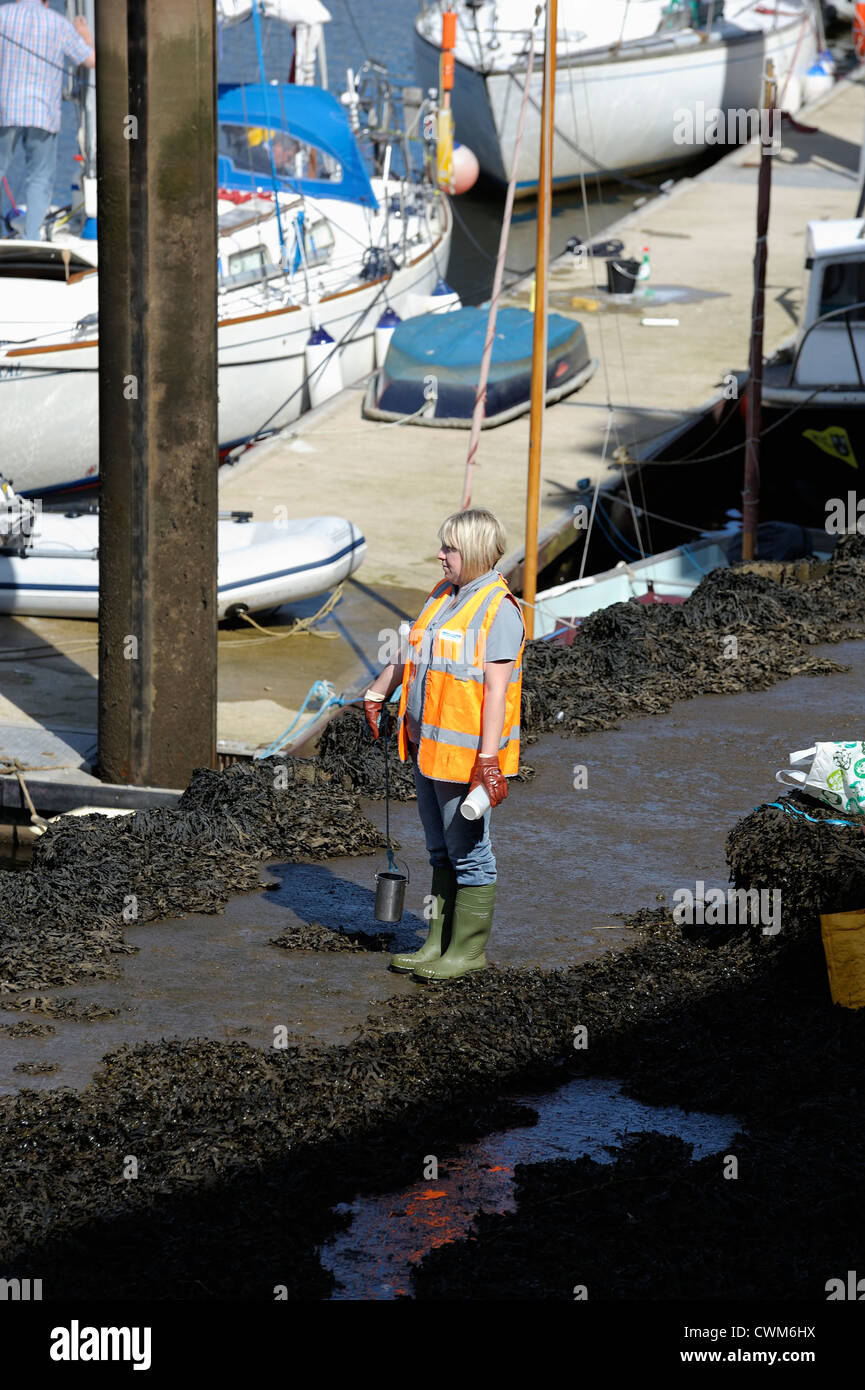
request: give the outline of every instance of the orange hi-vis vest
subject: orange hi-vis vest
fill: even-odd
[[[408,692],[420,664],[428,664],[417,758],[421,773],[435,780],[468,782],[481,745],[484,692],[484,654],[487,636],[502,601],[517,604],[504,578],[499,574],[475,593],[430,638],[426,634],[430,623],[455,594],[454,586],[444,579],[434,588],[410,632],[398,713],[398,751],[403,762],[409,757],[405,721]],[[504,725],[499,745],[499,766],[504,775],[514,775],[518,772],[522,666],[525,631],[506,692]]]

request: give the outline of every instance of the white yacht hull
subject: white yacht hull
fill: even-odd
[[[717,127],[702,131],[700,113],[746,111],[761,106],[762,78],[767,59],[774,60],[783,110],[795,112],[803,102],[804,78],[818,53],[815,27],[810,13],[786,19],[781,11],[777,29],[748,30],[702,42],[691,30],[671,37],[666,44],[632,41],[615,51],[594,49],[582,56],[572,50],[558,65],[554,122],[553,183],[560,188],[577,184],[581,177],[606,177],[670,167],[694,158],[705,146],[681,140],[683,122],[680,113],[694,113],[694,136],[707,135],[714,144]],[[526,62],[516,57],[508,71],[487,70],[456,57],[453,102],[457,138],[474,151],[485,174],[505,184],[511,178]],[[536,55],[517,170],[517,196],[533,195],[538,187],[543,71],[542,55]],[[437,85],[439,50],[416,29],[415,52],[417,75],[424,86]]]
[[[404,318],[430,310],[433,290],[446,271],[453,225],[449,206],[444,199],[438,233],[388,277],[359,283],[356,271],[345,276],[349,288],[323,294],[318,303],[282,303],[276,296],[273,308],[236,290],[221,298],[218,331],[219,447],[223,453],[255,436],[276,431],[297,419],[310,406],[306,346],[316,323],[334,338],[344,385],[367,376],[376,366],[374,333],[379,319],[388,305]],[[96,485],[98,474],[98,330],[81,322],[98,309],[97,272],[82,273],[71,282],[19,282],[20,301],[32,312],[28,325],[21,310],[5,310],[0,321],[0,407],[0,439],[4,472],[19,493],[38,496]],[[3,289],[14,282],[0,280]]]

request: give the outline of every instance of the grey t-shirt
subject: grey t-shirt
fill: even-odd
[[[426,629],[426,641],[420,654],[408,696],[405,715],[407,738],[414,743],[418,743],[424,700],[426,679],[433,635],[451,619],[460,606],[478,590],[495,579],[497,572],[493,569],[460,587],[450,602],[438,612]],[[484,661],[511,660],[518,656],[524,632],[522,617],[513,603],[505,598],[499,606],[490,628],[485,645]]]

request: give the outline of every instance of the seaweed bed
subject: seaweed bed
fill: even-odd
[[[733,827],[726,847],[736,887],[782,887],[782,931],[769,937],[757,927],[679,927],[664,907],[634,914],[630,946],[566,971],[493,970],[447,987],[395,996],[344,1046],[294,1044],[264,1052],[241,1041],[165,1040],[118,1048],[85,1089],[26,1090],[0,1102],[0,1263],[5,1277],[42,1278],[46,1297],[272,1298],[278,1286],[291,1298],[327,1297],[333,1283],[315,1248],[347,1219],[331,1208],[363,1191],[387,1191],[419,1178],[427,1155],[527,1118],[510,1097],[518,1087],[557,1085],[577,1074],[616,1076],[642,1101],[737,1114],[745,1131],[731,1145],[739,1177],[725,1179],[722,1154],[689,1164],[687,1145],[654,1134],[634,1137],[612,1167],[578,1159],[518,1168],[518,1211],[478,1217],[472,1236],[428,1254],[413,1276],[418,1298],[572,1298],[578,1283],[596,1298],[822,1298],[826,1280],[858,1267],[865,1229],[860,1193],[865,1134],[865,1011],[847,1012],[831,1005],[816,912],[865,906],[865,840],[857,823],[838,825],[793,794],[817,819],[809,821],[763,806]],[[31,871],[0,874],[0,980],[31,1020],[57,1012],[39,989],[117,972],[125,922],[221,908],[231,892],[259,885],[259,860],[370,852],[382,842],[335,769],[312,760],[197,772],[177,808],[105,822],[85,818],[60,821],[38,842]],[[747,667],[758,682],[810,666],[794,645],[845,637],[865,565],[842,551],[833,569],[840,589],[835,626],[821,608],[822,580],[811,586],[806,613],[746,575],[700,586],[718,600],[716,632],[746,633],[764,603],[786,605],[782,643],[755,635],[772,657]],[[660,631],[686,640],[690,617],[640,620],[640,639],[621,637],[634,619],[609,610],[608,693],[632,687],[647,712]],[[594,659],[589,651],[544,648],[555,678]],[[560,689],[528,721],[536,733],[564,707]],[[702,668],[717,679],[699,626]],[[573,1048],[575,1026],[588,1028],[588,1048]],[[602,717],[601,674],[592,688],[593,709]],[[632,713],[633,692],[625,709],[609,703],[610,720]]]
[[[253,764],[236,764],[222,773],[199,768],[175,808],[142,811],[113,821],[98,815],[60,818],[36,841],[30,870],[0,871],[0,995],[67,984],[81,978],[102,979],[119,975],[118,956],[135,951],[123,938],[124,925],[205,912],[221,912],[233,893],[261,887],[260,862],[277,857],[285,862],[370,853],[384,845],[384,837],[363,815],[355,796],[335,786],[329,774],[312,760],[262,760]]]
[[[418,1297],[569,1298],[579,1282],[595,1297],[816,1297],[827,1280],[854,1267],[865,1224],[859,1199],[865,1126],[859,1097],[865,1059],[865,1015],[831,1007],[810,885],[801,874],[789,884],[781,933],[676,926],[664,907],[636,914],[633,946],[567,971],[490,971],[447,988],[393,997],[349,1045],[258,1050],[242,1042],[163,1041],[119,1048],[85,1090],[25,1091],[0,1103],[0,1224],[4,1272],[44,1280],[46,1296],[209,1298],[270,1298],[278,1285],[292,1298],[328,1296],[332,1278],[317,1261],[316,1246],[344,1221],[331,1207],[365,1190],[388,1190],[418,1178],[426,1155],[522,1119],[508,1095],[520,1084],[556,1085],[578,1072],[618,1076],[640,1100],[738,1114],[748,1131],[733,1144],[740,1176],[724,1180],[720,1155],[689,1166],[686,1146],[657,1135],[633,1139],[612,1170],[581,1159],[518,1170],[520,1205],[515,1215],[478,1217],[476,1235],[427,1256],[414,1277]],[[811,857],[812,837],[822,834],[849,870],[835,907],[865,902],[865,843],[859,826],[816,825],[765,807],[734,827],[727,848],[737,886],[750,886],[756,839],[771,845],[776,866]],[[573,1050],[576,1025],[588,1027],[588,1049]]]

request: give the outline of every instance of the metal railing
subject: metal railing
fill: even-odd
[[[865,301],[860,301],[829,312],[817,318],[806,331],[797,349],[792,361],[787,387],[794,387],[796,371],[805,345],[814,329],[832,319],[843,318],[847,333],[854,362],[856,367],[859,388],[865,391],[865,381],[851,326],[850,316],[857,310],[863,311],[862,327],[865,327]]]

